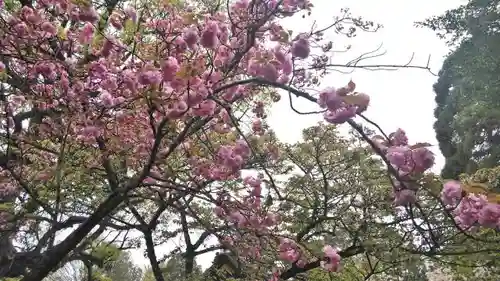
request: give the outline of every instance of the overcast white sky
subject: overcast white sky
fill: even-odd
[[[353,15],[357,15],[384,25],[383,29],[375,33],[359,33],[356,38],[350,39],[337,35],[333,38],[339,49],[344,45],[352,44],[352,49],[346,53],[337,53],[335,63],[346,62],[364,53],[374,50],[381,44],[385,55],[359,63],[362,64],[406,64],[414,52],[415,56],[412,64],[425,66],[429,55],[431,55],[430,65],[434,73],[438,72],[445,56],[450,50],[431,30],[414,27],[414,22],[439,14],[464,2],[460,0],[441,0],[437,1],[427,0],[414,1],[382,0],[344,0],[326,1],[314,1],[316,7],[313,11],[313,18],[320,26],[327,25],[340,8],[349,7]],[[345,85],[351,78],[356,82],[358,91],[365,92],[371,96],[371,105],[365,115],[380,125],[387,134],[400,127],[407,131],[411,142],[428,142],[436,145],[433,150],[437,157],[435,172],[440,171],[443,164],[443,159],[439,151],[433,128],[434,119],[433,112],[435,105],[432,86],[438,78],[425,70],[411,69],[402,69],[393,71],[370,71],[358,70],[346,76],[336,72],[323,80],[323,85],[339,87]],[[293,142],[300,140],[301,129],[312,125],[321,120],[321,116],[302,116],[295,113],[289,108],[287,95],[273,109],[269,123],[282,140]],[[295,104],[299,104],[303,111],[318,109],[307,101],[296,100]],[[311,19],[300,22],[294,18],[294,26],[308,30]]]
[[[291,26],[286,26],[298,31],[308,31],[314,19],[320,27],[332,23],[332,17],[338,15],[340,8],[349,7],[353,14],[384,25],[383,29],[375,33],[359,33],[356,38],[350,39],[340,36],[333,37],[335,49],[340,49],[346,45],[353,45],[349,52],[336,55],[336,64],[346,62],[383,44],[382,50],[387,52],[384,56],[368,60],[363,64],[406,64],[414,52],[415,56],[412,64],[425,66],[429,55],[431,55],[430,66],[435,74],[439,71],[444,57],[450,49],[430,30],[414,27],[414,22],[439,14],[464,2],[460,0],[376,0],[316,0],[312,18],[304,20],[294,18]],[[393,71],[368,71],[358,70],[349,75],[334,74],[322,80],[324,86],[344,86],[351,78],[356,82],[358,91],[365,92],[371,96],[371,105],[365,115],[380,125],[385,131],[389,133],[400,127],[404,129],[412,142],[427,142],[437,145],[432,149],[438,158],[434,171],[439,172],[443,164],[443,160],[438,148],[433,129],[434,118],[433,113],[435,105],[432,87],[437,78],[425,70],[402,69]],[[300,140],[302,130],[321,120],[321,116],[299,116],[289,108],[287,96],[284,95],[281,101],[273,108],[268,122],[283,142],[294,142]],[[305,100],[297,107],[305,111],[318,110],[317,106]],[[134,251],[133,255],[136,262],[142,265],[149,263],[143,257],[141,251]],[[204,255],[198,262],[205,267],[211,263],[214,255]],[[160,253],[164,253],[171,247],[161,247]]]

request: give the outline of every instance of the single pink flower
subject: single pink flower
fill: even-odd
[[[335,272],[339,270],[341,257],[333,247],[329,245],[326,245],[323,249],[324,256],[324,260],[320,262],[320,266],[326,270],[331,272]]]
[[[445,183],[441,192],[441,198],[444,204],[451,206],[455,205],[459,202],[462,197],[463,193],[460,182],[453,180]]]

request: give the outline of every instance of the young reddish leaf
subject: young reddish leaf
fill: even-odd
[[[348,104],[353,105],[354,105],[365,108],[368,106],[369,102],[369,97],[365,94],[355,93],[357,94],[351,95],[347,95],[342,97],[343,101]]]
[[[412,149],[420,148],[424,147],[428,147],[433,146],[429,143],[417,143],[409,147]]]

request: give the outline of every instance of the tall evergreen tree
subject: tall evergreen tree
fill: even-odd
[[[434,113],[436,120],[434,127],[441,151],[447,160],[441,175],[446,178],[457,178],[460,173],[472,173],[481,168],[495,167],[500,161],[500,99],[498,95],[500,88],[500,15],[498,7],[500,1],[471,0],[466,4],[452,10],[447,11],[444,15],[433,17],[419,24],[430,28],[437,32],[439,36],[449,39],[448,44],[455,47],[443,64],[438,80],[434,87],[436,95],[435,99],[437,106]]]

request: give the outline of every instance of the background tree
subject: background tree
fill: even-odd
[[[231,279],[241,279],[247,277],[245,272],[243,272],[241,265],[238,258],[234,252],[228,251],[227,250],[222,252],[218,252],[214,258],[212,265],[203,272],[202,278],[208,280],[219,281]]]
[[[498,9],[499,1],[472,0],[467,3],[455,9],[447,11],[444,15],[433,17],[420,24],[436,31],[441,37],[449,39],[449,45],[455,47],[443,64],[438,80],[434,87],[437,106],[434,114],[437,120],[434,127],[441,151],[445,157],[446,162],[442,172],[443,177],[457,179],[460,173],[472,173],[481,168],[494,167],[500,163],[499,134],[500,101],[497,94],[500,88],[500,78],[498,74],[500,69],[499,49],[500,35],[500,14]]]
[[[184,268],[185,262],[183,258],[179,255],[175,255],[160,266],[165,281],[184,280],[197,281],[202,280],[201,275],[202,277],[202,270],[200,266],[195,263],[194,265],[193,272],[188,276],[187,276]],[[142,280],[145,281],[154,281],[156,280],[153,273],[151,269],[146,271],[144,276]]]
[[[92,277],[98,281],[113,281],[117,280],[130,281],[136,281],[142,279],[142,271],[133,261],[130,254],[126,251],[120,251],[115,255],[109,256],[109,257],[100,268],[95,265],[91,268],[90,273]],[[89,267],[81,262],[71,262],[66,264],[48,277],[43,280],[46,281],[83,281],[88,280]]]
[[[140,280],[142,277],[142,271],[133,261],[129,252],[125,251],[122,251],[116,260],[112,261],[109,265],[107,265],[103,271],[106,275],[108,277],[112,280],[134,281]]]
[[[436,197],[440,190],[440,183],[430,175],[421,182],[422,188],[418,191],[419,201],[413,205],[406,205],[385,175],[382,163],[373,157],[371,147],[364,146],[358,134],[353,131],[349,137],[342,137],[333,126],[318,125],[305,130],[303,142],[283,148],[285,163],[291,164],[295,170],[282,185],[281,195],[273,195],[287,211],[279,212],[286,215],[282,219],[290,224],[287,233],[298,233],[294,239],[307,249],[315,249],[317,241],[315,236],[321,233],[324,239],[345,249],[359,245],[364,251],[343,261],[342,277],[346,280],[392,280],[396,281],[415,280],[426,280],[426,273],[434,266],[447,267],[447,263],[460,264],[460,269],[471,270],[495,259],[495,245],[483,241],[496,241],[497,235],[482,234],[474,238],[457,230],[454,221],[447,219],[446,211]],[[307,280],[324,280],[329,273],[316,270],[308,274]],[[489,263],[485,270],[494,271],[498,268],[498,264]],[[470,251],[471,246],[478,251]],[[473,261],[469,264],[462,261]]]

